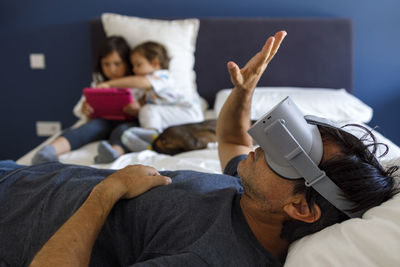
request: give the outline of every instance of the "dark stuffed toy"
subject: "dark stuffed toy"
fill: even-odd
[[[208,143],[212,142],[216,142],[216,120],[208,120],[198,123],[193,123],[185,124],[174,126],[169,127],[162,132],[154,141],[152,145],[153,149],[157,152],[172,155],[174,155],[182,152],[206,148]]]

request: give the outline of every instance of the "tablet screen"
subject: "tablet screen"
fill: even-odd
[[[123,109],[126,105],[134,101],[131,90],[128,88],[85,88],[83,92],[89,105],[94,109],[94,113],[91,116],[91,118],[101,117],[110,120],[133,120],[134,117],[124,112]]]

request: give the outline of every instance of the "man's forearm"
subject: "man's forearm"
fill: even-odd
[[[94,188],[84,203],[77,211],[50,239],[37,254],[33,260],[30,266],[88,266],[93,245],[111,209],[121,196],[122,192],[103,181]]]
[[[252,140],[246,131],[249,129],[250,125],[251,99],[252,100],[253,91],[243,90],[239,88],[235,87],[232,92],[227,99],[219,115],[217,123],[217,134],[218,142],[228,143],[245,146],[252,147]]]
[[[257,84],[271,59],[273,58],[286,34],[284,31],[280,31],[273,37],[268,38],[262,49],[248,61],[246,65],[240,69],[238,65],[232,61],[227,63],[228,70],[231,76],[231,80],[235,87],[225,103],[219,115],[217,123],[217,130],[218,152],[222,170],[224,170],[228,162],[235,156],[249,153],[252,149],[252,140],[247,131],[250,126],[250,112],[252,96]]]
[[[157,186],[170,184],[173,181],[168,177],[160,175],[157,170],[151,167],[140,165],[129,165],[124,168],[115,172],[96,185],[86,200],[82,205],[57,231],[44,245],[34,258],[30,266],[88,266],[90,261],[90,257],[94,243],[107,217],[115,203],[120,199],[131,199]]]

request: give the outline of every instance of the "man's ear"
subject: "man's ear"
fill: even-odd
[[[159,58],[155,57],[151,62],[151,64],[154,68],[159,69],[161,68],[160,62]]]
[[[316,221],[320,218],[321,214],[321,210],[319,206],[316,204],[314,204],[314,208],[313,213],[310,209],[304,196],[299,194],[294,196],[293,197],[290,202],[283,207],[283,209],[286,213],[289,216],[294,219],[308,223],[312,223]]]

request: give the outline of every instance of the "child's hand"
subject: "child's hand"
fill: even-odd
[[[94,110],[87,102],[88,101],[83,101],[81,110],[83,114],[87,116],[88,117],[89,117],[93,114]]]
[[[110,88],[110,85],[108,83],[105,82],[97,84],[96,88]]]
[[[138,101],[133,101],[135,102],[129,104],[124,107],[123,111],[128,114],[132,116],[137,117],[138,114],[141,107],[141,106]]]
[[[140,104],[142,106],[146,104],[146,97],[144,94],[138,101]]]

